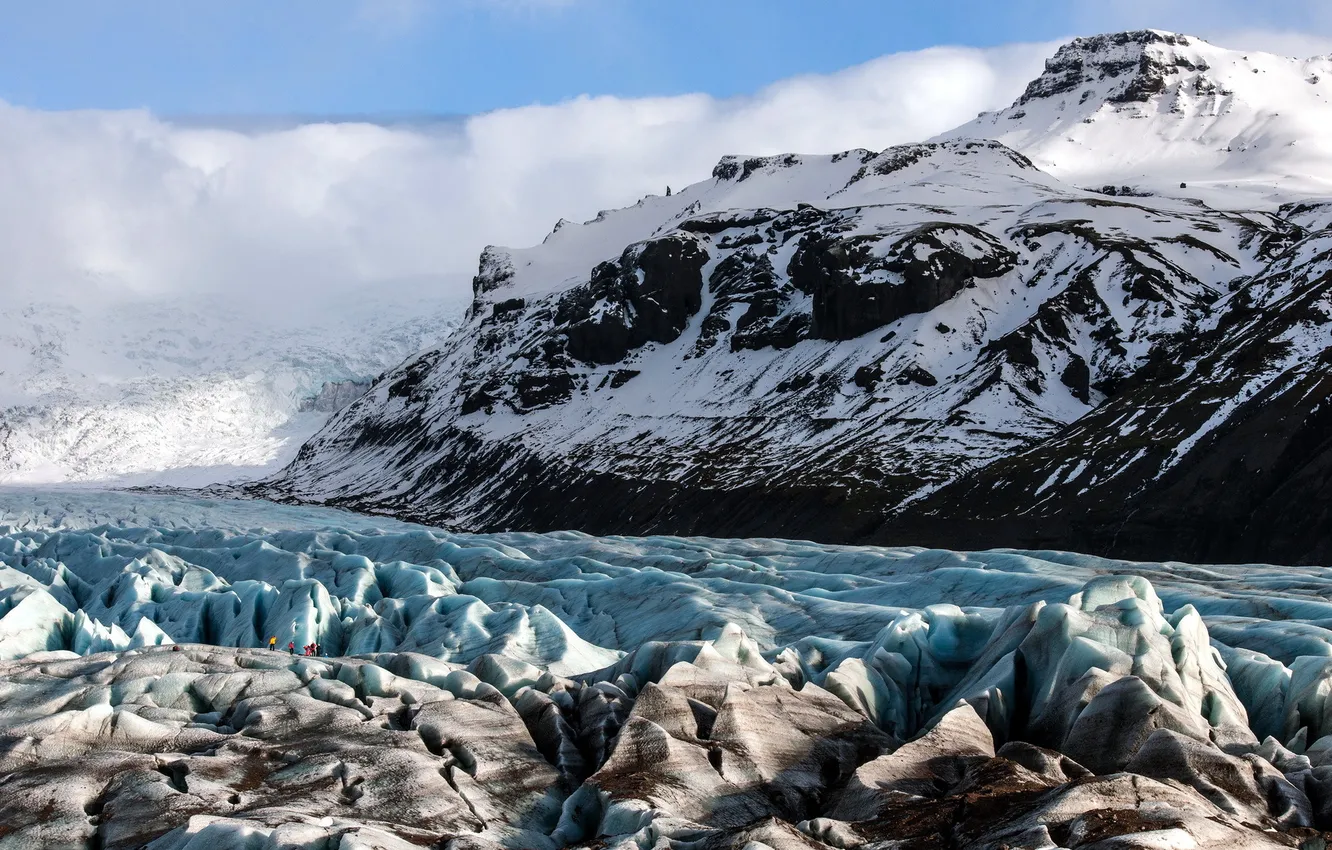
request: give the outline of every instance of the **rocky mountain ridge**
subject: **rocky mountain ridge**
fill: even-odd
[[[1211,185],[1201,193],[1121,181],[1085,189],[1038,168],[1025,152],[1045,153],[1077,115],[1092,115],[1084,145],[1115,146],[1126,121],[1177,131],[1175,141],[1154,140],[1152,168],[1207,140],[1226,121],[1177,106],[1205,73],[1228,81],[1243,63],[1281,70],[1321,98],[1317,84],[1297,75],[1322,63],[1235,54],[1183,36],[1148,31],[1080,40],[1064,47],[1004,118],[1024,145],[968,137],[1001,119],[986,115],[943,140],[873,152],[723,159],[708,180],[577,226],[563,223],[535,249],[485,251],[464,329],[445,345],[391,370],[301,449],[291,467],[253,492],[423,518],[461,528],[577,528],[597,533],[779,534],[828,540],[944,543],[955,532],[970,546],[1026,544],[1115,553],[1231,560],[1224,551],[1198,552],[1206,534],[1173,540],[1171,511],[1208,512],[1214,486],[1165,500],[1150,526],[1124,535],[1126,511],[1165,474],[1186,475],[1253,410],[1305,449],[1320,431],[1300,423],[1321,387],[1311,366],[1331,347],[1320,290],[1326,279],[1328,207],[1314,200],[1246,207],[1206,199],[1259,200],[1252,187],[1290,194],[1289,181],[1264,182],[1283,160],[1229,151],[1223,164],[1244,186]],[[1287,560],[1314,557],[1328,545],[1313,526],[1286,549],[1262,526],[1230,543],[1258,558],[1269,544]],[[1254,111],[1237,82],[1225,115]],[[1270,483],[1277,490],[1301,467],[1291,456]],[[1311,150],[1328,141],[1326,130],[1301,140]]]

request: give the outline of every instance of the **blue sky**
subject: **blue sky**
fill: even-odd
[[[826,74],[885,54],[943,44],[977,46],[1046,41],[1102,30],[1149,26],[1182,30],[1207,37],[1244,32],[1293,41],[1332,35],[1332,4],[1323,0],[1269,0],[1263,4],[1233,0],[934,0],[928,3],[893,0],[225,0],[0,0],[0,100],[43,109],[145,107],[165,115],[464,115],[505,107],[558,102],[585,93],[634,97],[702,92],[721,97],[750,93],[781,79],[803,74]]]

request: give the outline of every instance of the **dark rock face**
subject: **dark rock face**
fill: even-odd
[[[1182,340],[1126,381],[1115,398],[1050,440],[1017,457],[1002,460],[950,486],[884,527],[881,540],[910,535],[936,539],[944,530],[974,539],[1003,539],[1102,552],[1113,556],[1313,563],[1332,561],[1332,496],[1326,473],[1332,466],[1332,384],[1329,378],[1332,276],[1327,270],[1332,244],[1324,237],[1304,244],[1308,263],[1251,282],[1252,297],[1237,300],[1230,315],[1213,332]],[[1084,472],[1041,489],[1058,469],[1071,470],[1081,462]]]
[[[730,338],[730,349],[788,348],[803,338],[808,323],[800,317],[789,315],[794,288],[787,282],[779,279],[767,254],[744,248],[723,260],[710,276],[710,287],[716,299],[704,323],[701,336],[695,348],[695,354],[700,355],[713,346],[721,334],[732,330],[732,322],[725,317],[738,309],[743,310],[736,320]]]
[[[594,269],[590,283],[571,290],[559,303],[554,321],[564,327],[569,355],[589,364],[609,364],[621,361],[629,351],[652,341],[666,343],[678,338],[691,316],[700,309],[703,284],[701,272],[709,257],[696,239],[682,233],[629,248],[617,262],[606,262]]]
[[[482,296],[501,288],[512,280],[515,272],[511,262],[507,255],[492,246],[488,246],[481,255],[478,273],[473,279],[473,289],[474,295],[473,312],[483,308]]]
[[[1090,385],[1089,387],[1090,372],[1086,362],[1080,357],[1075,355],[1061,374],[1061,381],[1077,399],[1085,404],[1089,401]]]
[[[1123,32],[1076,39],[1060,48],[1054,57],[1046,61],[1044,73],[1030,83],[1018,101],[1018,105],[1077,91],[1087,84],[1112,79],[1120,84],[1109,100],[1116,103],[1141,102],[1164,90],[1166,74],[1171,70],[1144,50],[1148,45],[1189,46],[1189,38],[1168,33],[1145,31]],[[1189,70],[1200,70],[1197,66],[1189,64]]]
[[[986,234],[974,228],[949,224],[925,225],[892,245],[886,257],[876,258],[871,250],[876,240],[861,238],[838,239],[820,231],[803,236],[787,270],[793,286],[813,298],[811,333],[814,338],[833,340],[853,339],[910,314],[927,312],[949,300],[977,278],[997,277],[1013,269],[1017,257]],[[941,236],[963,235],[973,238],[981,248],[973,253],[964,253]]]

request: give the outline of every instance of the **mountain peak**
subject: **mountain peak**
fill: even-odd
[[[939,139],[986,138],[1000,140],[1058,178],[1089,185],[1115,181],[1153,192],[1184,193],[1211,203],[1275,208],[1283,199],[1332,190],[1332,65],[1328,57],[1300,60],[1263,53],[1230,50],[1191,36],[1156,30],[1136,30],[1075,39],[1059,48],[1018,99],[1006,109],[984,114]]]
[[[1169,78],[1188,71],[1204,71],[1209,67],[1195,46],[1207,43],[1185,35],[1157,30],[1138,30],[1078,38],[1062,46],[1045,64],[1045,71],[1030,84],[1016,103],[1024,105],[1034,100],[1082,90],[1089,96],[1097,87],[1105,89],[1104,100],[1110,102],[1141,102],[1165,90]]]

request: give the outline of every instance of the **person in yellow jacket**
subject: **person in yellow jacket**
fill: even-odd
[[[277,640],[276,636],[271,636],[268,642],[268,647],[270,651],[276,651],[277,644]]]

